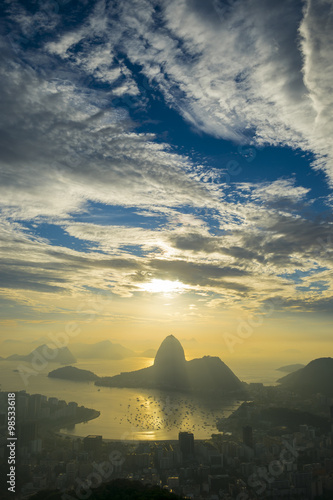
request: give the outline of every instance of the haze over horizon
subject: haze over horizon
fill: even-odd
[[[235,369],[235,364],[253,360],[300,363],[331,355],[333,222],[332,216],[333,154],[332,143],[333,11],[329,1],[249,1],[143,0],[38,3],[13,0],[1,3],[1,110],[0,199],[1,253],[0,283],[1,341],[12,339],[27,342],[67,337],[68,346],[76,342],[91,343],[109,339],[137,351],[157,347],[169,333],[180,339],[190,357],[216,354]],[[15,349],[3,343],[4,350]]]

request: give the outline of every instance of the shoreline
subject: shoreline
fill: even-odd
[[[65,417],[61,419],[56,420],[52,422],[45,420],[40,422],[41,432],[51,432],[56,434],[63,428],[87,422],[96,419],[100,416],[101,412],[97,410],[83,407],[81,407],[82,409],[78,408],[78,410],[81,415],[76,415],[75,417],[69,418]]]
[[[147,439],[124,439],[118,438],[120,439],[112,438],[114,439],[106,438],[102,438],[102,441],[108,443],[123,443],[127,444],[138,443],[174,443],[174,444],[179,442],[178,439],[155,439],[151,440]],[[83,439],[87,436],[81,436],[59,432],[56,432],[56,435],[62,437],[67,437],[73,440],[76,439]],[[194,440],[197,441],[204,442],[212,438],[211,436],[206,438],[196,439]],[[221,432],[217,431],[216,434],[222,434]]]

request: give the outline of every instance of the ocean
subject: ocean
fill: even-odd
[[[65,434],[85,437],[90,434],[102,435],[104,439],[137,440],[172,440],[177,439],[179,431],[192,431],[196,439],[210,438],[211,434],[217,432],[216,421],[222,417],[227,417],[238,408],[242,401],[237,400],[219,401],[209,399],[205,400],[186,394],[151,390],[125,389],[98,387],[93,383],[75,382],[50,378],[46,375],[60,365],[51,363],[31,375],[27,371],[26,381],[16,370],[26,366],[26,370],[33,370],[29,363],[0,361],[0,376],[1,390],[9,392],[23,390],[30,394],[37,393],[62,399],[67,402],[74,401],[80,405],[100,411],[100,416],[96,419],[60,430]],[[80,360],[75,366],[82,369],[88,369],[101,376],[117,374],[124,371],[130,371],[150,366],[154,361],[150,358],[128,358],[120,361],[92,360]],[[272,365],[261,365],[251,363],[234,373],[244,382],[261,382],[267,385],[273,385],[282,373],[272,369]]]

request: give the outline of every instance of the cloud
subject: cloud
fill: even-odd
[[[333,49],[333,11],[331,3],[326,0],[307,0],[304,10],[304,17],[300,26],[301,44],[304,63],[302,68],[305,84],[308,90],[311,101],[316,114],[313,124],[312,138],[311,142],[320,154],[316,164],[318,168],[322,168],[332,180],[333,173],[332,162],[332,143],[330,139],[333,129],[333,120],[332,115],[333,103],[332,90],[333,68],[331,53]]]
[[[45,47],[52,53],[56,53],[65,59],[78,42],[86,41],[86,53],[81,53],[75,59],[78,66],[83,65],[90,53],[95,54],[89,36],[96,36],[92,20],[100,24],[101,12],[108,17],[108,24],[102,26],[105,47],[113,48],[126,55],[132,64],[137,64],[152,86],[159,89],[168,105],[174,108],[196,129],[215,136],[243,143],[285,145],[310,151],[316,155],[315,167],[322,168],[332,178],[332,149],[329,138],[332,134],[332,100],[331,96],[332,66],[331,55],[333,45],[332,34],[333,15],[329,2],[307,0],[304,9],[301,1],[287,0],[280,2],[256,0],[227,3],[215,1],[204,2],[177,0],[152,2],[141,0],[134,2],[109,3],[103,12],[103,3],[98,3],[90,21],[79,33],[65,33]],[[98,59],[96,54],[89,60]]]
[[[312,310],[317,299],[324,305],[332,292],[333,283],[330,271],[331,248],[321,248],[316,236],[331,235],[331,223],[322,221],[320,229],[315,222],[280,215],[262,210],[262,219],[258,220],[258,209],[256,213],[256,226],[250,227],[251,206],[249,206],[248,220],[237,226],[232,225],[223,236],[207,235],[207,228],[196,224],[197,237],[193,237],[193,226],[187,225],[171,228],[166,227],[164,231],[135,227],[74,223],[58,222],[75,237],[93,243],[94,247],[79,251],[53,244],[45,238],[37,237],[22,224],[2,220],[0,253],[1,259],[2,292],[4,297],[13,298],[12,292],[29,290],[42,293],[55,293],[59,295],[75,295],[85,293],[85,289],[104,290],[124,297],[140,293],[138,285],[156,279],[178,281],[188,286],[187,293],[203,293],[212,292],[222,298],[214,305],[218,307],[227,302],[231,304],[246,297],[248,307],[254,307],[266,296],[282,296],[286,309],[297,310],[289,305],[294,301]],[[282,273],[292,273],[301,268],[305,274],[301,282],[291,281],[287,275],[282,277]],[[144,249],[142,253],[135,252],[136,247]],[[19,293],[15,298],[22,302],[22,297]],[[208,295],[204,302],[213,298]],[[192,217],[185,220],[197,220]],[[199,240],[200,246],[194,244]]]
[[[182,283],[191,285],[198,288],[228,289],[234,290],[241,293],[248,292],[250,288],[242,282],[229,281],[224,278],[234,278],[247,276],[248,272],[244,270],[225,266],[225,268],[216,264],[209,264],[190,262],[179,260],[178,261],[153,259],[149,264],[155,276],[161,279],[174,280],[180,280]],[[139,276],[138,280],[147,278]]]
[[[301,205],[302,202],[306,200],[306,195],[310,192],[310,188],[305,188],[302,186],[295,186],[295,179],[278,179],[272,182],[252,183],[240,183],[237,187],[244,192],[249,192],[249,199],[259,201],[268,206],[281,209],[285,208],[289,210]]]
[[[97,243],[98,249],[112,253],[114,251],[118,252],[123,247],[141,247],[146,250],[151,250],[158,247],[163,249],[163,232],[158,230],[154,231],[138,227],[113,225],[101,225],[85,223],[73,223],[66,226],[66,230],[70,235],[82,240],[89,241]]]
[[[297,298],[285,298],[281,299],[280,305],[280,309],[284,309],[288,311],[295,312],[311,312],[315,313],[328,315],[332,315],[333,307],[333,300],[332,296],[320,297],[308,297],[304,296]]]
[[[6,61],[0,83],[3,92],[0,125],[3,132],[1,138],[1,170],[0,205],[13,217],[22,218],[51,217],[58,218],[84,210],[88,200],[107,204],[150,208],[155,206],[166,207],[186,204],[203,206],[215,203],[217,198],[215,193],[201,182],[190,172],[191,164],[187,158],[168,151],[168,145],[156,143],[153,135],[134,132],[124,114],[113,108],[110,101],[106,107],[105,98],[99,91],[84,90],[72,83],[41,79],[32,68],[24,68]]]
[[[87,288],[108,291],[124,296],[139,294],[138,285],[154,279],[179,280],[188,285],[188,293],[215,293],[219,302],[247,299],[249,304],[257,304],[270,293],[281,296],[287,308],[328,306],[333,279],[321,269],[332,267],[332,219],[307,213],[304,209],[312,206],[311,190],[300,185],[292,177],[261,182],[226,183],[215,170],[195,163],[132,121],[133,109],[145,106],[148,90],[152,99],[161,97],[198,131],[242,143],[285,145],[312,151],[316,159],[314,165],[330,175],[332,125],[331,68],[329,57],[332,41],[331,10],[324,0],[304,4],[290,0],[279,2],[257,0],[230,2],[186,0],[155,1],[137,0],[133,2],[95,2],[80,15],[78,24],[65,22],[56,12],[38,11],[32,14],[15,1],[8,5],[14,35],[1,41],[3,56],[0,83],[2,94],[0,113],[1,180],[0,184],[2,281],[4,293],[30,290],[38,293],[83,294]],[[132,219],[125,225],[104,214],[104,224],[97,223],[92,213],[97,204],[103,210],[106,206],[121,207],[142,218],[137,226]],[[83,243],[80,250],[73,250],[38,234],[42,223],[51,224],[74,243]],[[287,276],[299,270],[314,272],[301,291]],[[155,227],[141,222],[154,216]],[[34,220],[35,232],[28,223]]]
[[[111,280],[119,281],[120,288],[114,287],[119,292],[123,283],[126,283],[126,275],[138,270],[142,265],[132,257],[107,257],[101,253],[80,252],[63,247],[52,245],[46,238],[37,238],[25,231],[23,225],[2,220],[0,224],[1,229],[0,252],[1,262],[0,269],[1,287],[2,291],[17,290],[30,290],[44,293],[73,294],[84,291],[85,287],[89,286],[98,289],[109,289]]]

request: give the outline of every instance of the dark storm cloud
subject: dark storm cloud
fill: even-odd
[[[291,257],[294,253],[300,255],[302,259],[310,258],[316,261],[324,260],[322,261],[332,262],[333,252],[333,225],[331,221],[319,219],[317,221],[300,218],[280,216],[273,224],[267,226],[262,234],[243,236],[243,243],[245,248],[259,248],[267,261],[278,264],[296,263]]]
[[[156,272],[154,274],[157,278],[172,280],[180,280],[182,283],[194,286],[209,286],[234,289],[243,292],[250,290],[246,285],[239,283],[225,282],[224,278],[248,276],[248,272],[243,270],[231,267],[219,267],[218,265],[210,264],[198,264],[193,262],[155,259],[149,262],[149,267]]]
[[[188,233],[186,234],[175,234],[177,235],[170,234],[169,241],[171,242],[172,246],[180,250],[187,250],[195,252],[203,252],[208,254],[213,253],[218,253],[228,255],[235,258],[236,261],[251,260],[256,260],[264,263],[265,257],[251,250],[238,246],[232,246],[228,247],[224,246],[225,240],[223,237],[205,236],[198,233]]]
[[[58,283],[67,284],[68,280],[59,276],[55,276],[47,272],[41,267],[37,273],[36,270],[30,271],[23,266],[16,267],[3,267],[1,264],[0,269],[0,288],[18,289],[25,290],[30,290],[40,292],[55,293],[66,292],[66,287],[59,286]]]
[[[326,315],[333,315],[333,297],[318,297],[314,296],[312,297],[288,298],[280,297],[276,297],[275,299],[278,304],[277,310],[283,310],[297,312],[311,312]]]

